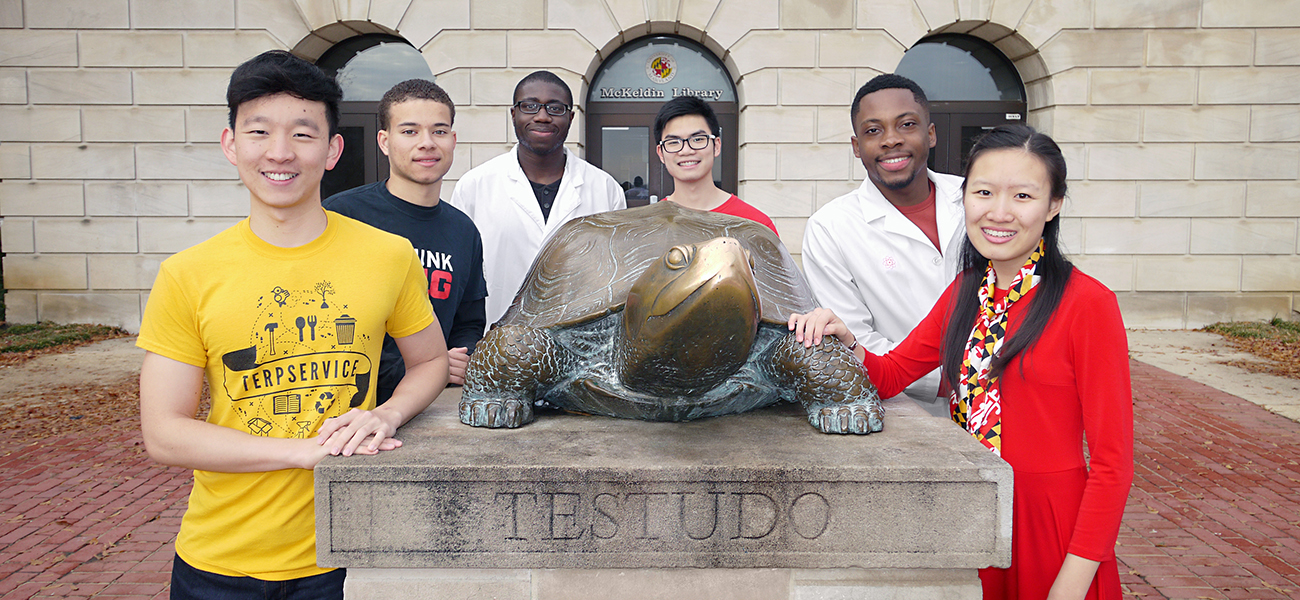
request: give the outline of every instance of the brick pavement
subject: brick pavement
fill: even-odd
[[[1246,401],[1136,361],[1133,370],[1136,421],[1136,478],[1117,546],[1126,593],[1143,600],[1198,598],[1253,599],[1300,598],[1300,521],[1300,425]],[[5,599],[88,597],[116,600],[166,598],[172,546],[191,483],[187,470],[154,466],[143,454],[138,433],[104,429],[102,435],[72,436],[26,444],[0,434],[0,594]]]

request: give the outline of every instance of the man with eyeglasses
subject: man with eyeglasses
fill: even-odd
[[[446,91],[431,81],[416,78],[399,83],[385,93],[378,106],[380,129],[377,134],[378,147],[389,159],[390,175],[387,179],[341,192],[324,201],[323,207],[408,239],[415,249],[427,280],[428,296],[439,321],[448,350],[451,384],[463,385],[469,356],[484,333],[486,284],[483,274],[483,248],[479,234],[472,220],[455,207],[440,200],[443,179],[452,165],[457,137],[453,129],[455,106]],[[385,337],[377,385],[377,404],[387,402],[405,373],[403,358],[393,337]]]
[[[680,96],[665,103],[658,112],[654,124],[654,136],[658,140],[657,155],[675,182],[673,192],[664,199],[684,207],[727,214],[753,220],[777,233],[774,223],[768,216],[732,194],[717,187],[712,177],[714,162],[721,152],[721,129],[716,114],[706,102],[694,96]]]
[[[548,71],[536,71],[524,77],[516,87],[510,112],[518,142],[510,152],[498,156],[467,172],[458,182],[449,202],[468,214],[478,227],[484,245],[484,270],[488,291],[486,311],[487,323],[494,323],[505,313],[542,245],[561,225],[574,218],[627,207],[623,190],[610,175],[581,159],[563,146],[573,119],[573,98],[569,87],[559,77]]]

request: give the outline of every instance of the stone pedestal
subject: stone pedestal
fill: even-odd
[[[887,402],[885,431],[867,436],[823,435],[811,427],[796,404],[687,423],[655,423],[548,413],[518,431],[468,428],[458,421],[459,389],[449,391],[400,431],[403,448],[371,457],[329,458],[315,469],[319,565],[349,568],[348,598],[490,598],[528,600],[591,598],[651,599],[980,598],[976,569],[1010,562],[1011,469],[948,421],[928,416],[911,402]]]

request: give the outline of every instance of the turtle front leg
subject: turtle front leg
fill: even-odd
[[[565,372],[565,368],[573,358],[570,352],[556,344],[547,331],[514,325],[494,328],[479,343],[467,368],[466,381],[459,408],[461,421],[470,426],[496,428],[516,428],[534,420],[533,405],[539,388],[543,388]]]
[[[809,348],[796,341],[794,334],[788,334],[774,344],[764,367],[769,376],[781,386],[792,390],[807,413],[810,424],[825,433],[841,433],[868,434],[883,430],[883,410],[875,386],[871,383],[854,354],[835,338],[824,338],[823,343]]]

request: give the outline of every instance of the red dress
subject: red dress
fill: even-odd
[[[1044,600],[1067,553],[1101,562],[1087,599],[1122,599],[1114,548],[1133,475],[1132,399],[1126,336],[1114,294],[1101,283],[1075,269],[1058,307],[1036,343],[1008,366],[1000,377],[1002,434],[1001,457],[1011,465],[1014,475],[1012,561],[1009,569],[988,568],[980,570],[985,599]],[[883,357],[867,353],[864,364],[882,397],[893,397],[910,383],[942,364],[941,343],[952,297],[959,284],[953,282],[924,319],[901,344]],[[1008,309],[1008,337],[1013,336],[1040,288],[1036,288]],[[1091,462],[1083,456],[1085,433]]]

